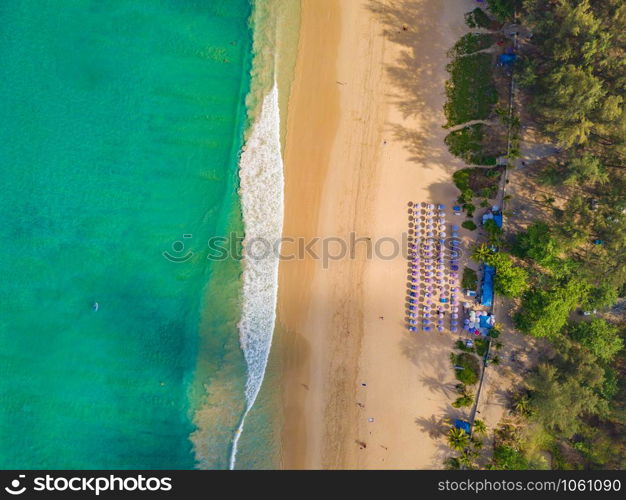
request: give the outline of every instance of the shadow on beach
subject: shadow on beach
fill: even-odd
[[[438,17],[434,12],[445,8],[444,4],[436,1],[418,2],[411,0],[394,1],[391,5],[378,0],[371,0],[368,7],[376,16],[383,26],[383,34],[387,40],[401,46],[400,56],[386,67],[386,74],[397,91],[387,96],[400,112],[403,119],[417,119],[419,125],[410,128],[400,123],[390,123],[389,125],[395,139],[403,141],[411,155],[409,160],[427,168],[429,162],[441,163],[446,166],[450,158],[443,143],[445,132],[442,128],[444,121],[442,110],[445,99],[445,78],[446,72],[442,70],[449,61],[445,55],[450,48],[442,42],[450,38],[442,32],[443,26],[429,22]]]

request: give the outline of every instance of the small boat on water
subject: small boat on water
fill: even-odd
[[[92,306],[92,310],[93,312],[97,312],[99,309],[99,304],[98,302],[94,302]]]

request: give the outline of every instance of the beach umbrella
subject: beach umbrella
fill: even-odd
[[[459,237],[459,233],[455,231],[452,231],[451,235],[453,238],[457,238]]]
[[[450,328],[450,331],[453,332],[457,332],[457,327],[454,326]]]
[[[458,322],[456,320],[452,320],[451,322],[451,326],[457,326],[458,324]]]
[[[459,231],[459,226],[457,225],[452,225],[452,230],[455,231]]]
[[[408,330],[412,332],[416,332],[417,331],[415,327],[410,326],[409,325]]]
[[[416,323],[418,322],[412,319],[410,319],[409,322],[409,324],[414,325],[418,324]]]
[[[454,319],[458,319],[458,314],[454,313],[452,313],[451,317]]]
[[[433,204],[427,204],[427,208],[431,210],[433,210],[435,208]]]
[[[437,328],[439,332],[441,332],[445,329],[441,326],[438,326]]]
[[[426,326],[424,326],[423,329],[423,331],[430,331],[431,329],[430,327]]]
[[[413,305],[409,305],[411,306],[408,306],[408,309],[411,311],[415,311],[416,309],[417,308]]]
[[[445,205],[441,204],[438,204],[437,206],[438,210],[443,210],[445,209]]]
[[[443,325],[443,320],[438,320],[437,323],[439,325]]]

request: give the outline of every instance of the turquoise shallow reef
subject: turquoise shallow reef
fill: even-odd
[[[0,166],[3,182],[0,204],[0,462],[0,468],[191,468],[199,463],[190,436],[195,431],[196,411],[206,402],[205,391],[217,376],[229,378],[216,395],[231,402],[231,412],[216,422],[225,428],[206,431],[215,438],[202,465],[225,468],[232,434],[244,403],[245,365],[236,340],[241,266],[236,261],[216,265],[207,260],[207,239],[242,229],[237,187],[237,162],[246,122],[245,97],[248,91],[251,55],[250,0],[18,0],[0,3],[0,59],[3,69],[0,84]],[[166,251],[186,262],[173,264],[161,254]]]

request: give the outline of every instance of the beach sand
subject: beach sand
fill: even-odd
[[[471,0],[303,0],[298,57],[289,105],[285,151],[285,238],[339,237],[348,240],[351,231],[361,238],[401,240],[408,228],[407,205],[408,201],[453,204],[458,193],[452,182],[452,173],[465,165],[449,154],[443,140],[447,132],[443,129],[447,51],[467,29],[463,15],[474,6]],[[406,261],[401,254],[392,259],[366,258],[366,241],[359,242],[355,257],[328,262],[311,257],[280,262],[277,339],[281,365],[283,422],[281,466],[287,468],[440,468],[449,452],[441,435],[443,417],[466,414],[452,408],[455,380],[449,357],[456,335],[432,333],[409,334],[405,325]],[[297,244],[283,243],[283,256],[293,252]],[[387,255],[394,249],[390,242],[378,248]]]

